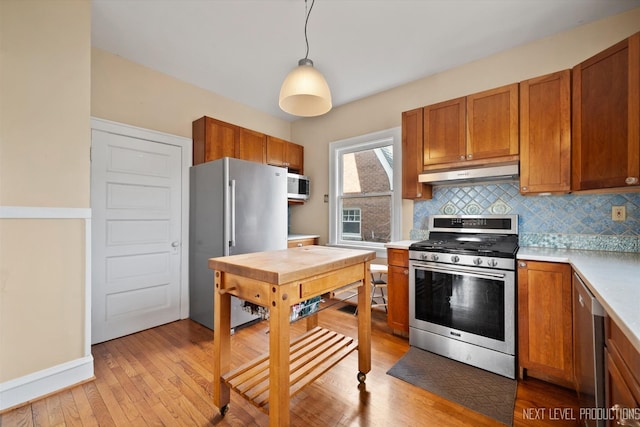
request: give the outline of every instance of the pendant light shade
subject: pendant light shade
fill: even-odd
[[[312,0],[310,8],[304,12],[306,16],[304,30],[306,49],[306,53],[304,58],[298,61],[298,66],[287,75],[281,87],[279,98],[279,105],[282,110],[290,114],[298,116],[307,117],[317,116],[327,113],[332,107],[331,95],[328,84],[322,74],[313,67],[313,61],[308,58],[309,50],[309,46],[307,34],[307,26],[310,14],[316,0]],[[305,8],[306,10],[307,0],[305,0]]]
[[[287,75],[281,87],[279,99],[279,105],[282,110],[290,114],[298,116],[307,117],[317,116],[327,113],[332,107],[331,95],[328,84],[322,74],[313,67],[313,62],[309,59],[300,59],[298,66]]]

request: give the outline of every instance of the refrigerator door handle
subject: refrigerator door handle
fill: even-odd
[[[229,244],[230,247],[234,247],[236,243],[236,184],[236,180],[230,180],[230,203],[231,209],[230,216],[231,232]]]

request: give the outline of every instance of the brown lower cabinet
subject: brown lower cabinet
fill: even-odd
[[[610,426],[619,425],[640,425],[640,354],[634,347],[611,318],[606,319],[607,342],[605,355],[606,373],[605,383],[607,408],[617,407],[618,411],[612,411],[617,419],[608,421]]]
[[[288,242],[288,248],[301,247],[301,246],[314,245],[318,245],[319,239],[316,237],[309,237],[307,238],[293,239],[289,239]]]
[[[530,376],[573,389],[574,385],[572,314],[572,270],[569,264],[520,260],[518,265],[518,358],[520,377]]]
[[[574,381],[572,318],[572,270],[569,264],[520,260],[518,264],[518,342],[520,377],[531,376],[569,388],[575,388]],[[611,317],[605,317],[606,338],[605,361],[605,391],[608,422],[608,426],[626,425],[640,427],[640,354]]]
[[[391,248],[387,248],[388,274],[387,284],[388,300],[388,306],[387,323],[396,335],[408,336],[409,328],[409,265],[408,250]]]

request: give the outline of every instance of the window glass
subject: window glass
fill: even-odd
[[[342,208],[342,238],[346,240],[362,240],[361,231],[361,213],[360,208]]]

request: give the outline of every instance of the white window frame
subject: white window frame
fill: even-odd
[[[391,221],[391,241],[400,240],[402,211],[401,186],[402,173],[401,142],[401,128],[397,127],[381,131],[332,142],[329,145],[329,245],[342,247],[371,250],[376,251],[377,257],[386,258],[386,249],[383,242],[363,242],[340,240],[340,220],[342,216],[339,200],[339,193],[342,183],[341,171],[343,170],[341,163],[342,156],[349,153],[391,145],[393,146],[393,174],[391,182],[392,196]],[[387,175],[391,172],[387,170]]]

